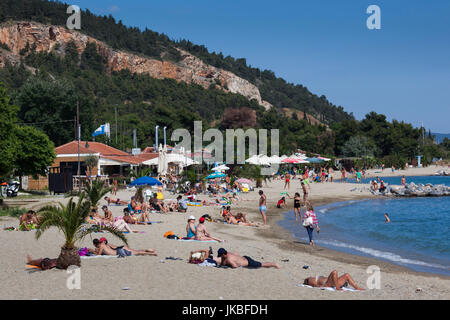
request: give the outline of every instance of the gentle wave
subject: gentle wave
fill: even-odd
[[[317,241],[318,245],[321,243],[338,247],[347,248],[359,251],[372,256],[376,258],[382,258],[393,262],[413,265],[417,265],[427,267],[442,269],[446,270],[450,270],[449,267],[437,264],[432,264],[425,262],[417,260],[413,260],[401,257],[402,256],[389,252],[381,251],[374,249],[347,244],[342,242],[335,241],[331,242],[325,240]]]

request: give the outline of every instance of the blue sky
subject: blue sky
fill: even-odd
[[[178,0],[117,0],[73,1],[69,2],[100,15],[110,14],[127,25],[151,29],[165,34],[174,39],[187,39],[197,44],[203,44],[211,51],[221,52],[236,58],[244,57],[251,66],[271,70],[287,81],[304,85],[319,96],[323,94],[334,104],[343,106],[346,111],[353,112],[358,120],[372,110],[386,115],[390,119],[404,120],[418,127],[422,124],[434,132],[450,133],[450,0],[418,1],[396,0],[383,1],[347,0],[296,1],[236,0],[221,1],[207,0],[182,1]],[[374,4],[381,8],[381,30],[370,30],[366,27],[367,7]]]

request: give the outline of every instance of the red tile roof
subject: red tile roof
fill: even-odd
[[[86,141],[80,141],[80,153],[85,154],[92,154],[99,153],[103,156],[108,155],[130,155],[125,152],[104,144],[99,142],[88,141],[88,148],[86,148]],[[78,141],[75,140],[55,148],[56,155],[67,154],[74,154],[78,153]]]
[[[86,149],[86,141],[80,141],[79,148],[80,154],[100,154],[100,157],[117,161],[122,162],[133,164],[139,164],[144,161],[152,159],[158,157],[158,153],[142,153],[138,155],[132,155],[128,153],[104,144],[99,142],[87,141],[88,147]],[[55,152],[57,155],[72,154],[78,154],[78,141],[75,140],[55,148]]]

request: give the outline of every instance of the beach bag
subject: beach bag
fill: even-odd
[[[307,218],[305,220],[304,218],[303,225],[305,227],[307,227],[313,225],[313,218],[308,214]]]

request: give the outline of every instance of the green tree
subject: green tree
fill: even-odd
[[[57,268],[66,269],[71,265],[81,266],[81,260],[76,247],[76,243],[81,240],[86,236],[94,232],[102,231],[106,231],[120,239],[127,244],[127,240],[123,233],[112,227],[102,226],[98,229],[90,228],[86,228],[85,221],[90,213],[90,201],[84,201],[83,193],[76,204],[71,197],[67,205],[59,203],[59,207],[54,205],[41,208],[38,212],[40,219],[40,226],[37,230],[35,235],[38,240],[43,233],[51,227],[56,227],[64,234],[65,242],[57,259]]]
[[[16,123],[16,116],[18,108],[10,103],[10,99],[2,83],[0,81],[0,148],[1,152],[0,161],[0,177],[5,177],[12,172],[14,165],[14,160],[16,159],[17,139],[14,130]]]
[[[52,163],[55,157],[54,145],[43,132],[33,127],[27,126],[16,126],[15,133],[18,141],[17,145],[16,156],[14,163],[15,167],[15,172],[20,178],[25,175],[32,175],[35,177],[38,175],[46,175],[47,169]]]
[[[347,143],[345,143],[342,149],[343,151],[343,155],[349,157],[373,157],[376,149],[375,145],[365,136],[354,136],[349,139]]]
[[[111,188],[105,186],[105,182],[100,180],[101,179],[92,179],[94,180],[90,180],[84,185],[82,194],[84,194],[90,204],[91,208],[95,208],[100,200],[109,192],[111,191]]]

